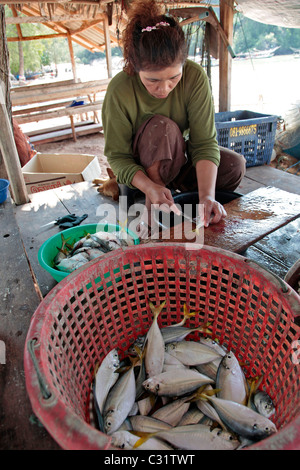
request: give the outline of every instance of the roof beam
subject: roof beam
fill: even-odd
[[[55,15],[51,17],[49,16],[35,16],[13,17],[6,17],[6,24],[15,24],[36,23],[59,22],[63,22],[77,20],[91,20],[90,16],[86,16],[78,14],[70,15]],[[104,14],[100,14],[92,21],[104,21]]]
[[[34,40],[47,39],[61,37],[67,37],[67,33],[57,33],[55,34],[44,35],[30,36],[22,36],[21,38],[17,37],[8,37],[6,38],[7,42],[29,41]]]

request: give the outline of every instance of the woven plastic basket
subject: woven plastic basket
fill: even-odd
[[[110,449],[110,437],[98,431],[88,423],[90,390],[95,367],[113,347],[119,348],[121,358],[136,338],[147,331],[152,322],[148,299],[157,305],[166,299],[166,306],[159,318],[159,325],[166,326],[182,319],[183,305],[201,312],[190,319],[188,325],[194,327],[203,322],[212,322],[213,337],[237,354],[240,361],[246,364],[246,374],[253,377],[263,375],[262,387],[273,399],[276,409],[275,422],[280,431],[248,449],[300,449],[300,400],[299,396],[300,374],[300,357],[297,353],[297,348],[300,344],[299,310],[300,298],[290,286],[254,264],[248,259],[214,247],[207,247],[189,250],[182,244],[167,244],[157,243],[140,245],[115,252],[92,262],[70,275],[56,286],[41,303],[33,316],[27,337],[24,358],[27,389],[34,412],[54,439],[65,449]]]

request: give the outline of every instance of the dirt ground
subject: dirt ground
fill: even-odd
[[[101,175],[104,179],[107,175],[106,168],[109,166],[106,158],[104,155],[104,137],[102,133],[98,133],[85,136],[78,136],[76,142],[72,139],[49,143],[41,144],[35,144],[34,147],[35,150],[42,153],[65,153],[88,154],[97,156],[98,158],[101,169]]]

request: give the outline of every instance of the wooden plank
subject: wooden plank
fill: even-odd
[[[26,135],[31,138],[31,136],[34,136],[42,134],[54,132],[62,130],[67,129],[69,128],[69,124],[64,124],[62,125],[54,126],[49,128],[45,128],[37,129],[30,131],[26,131]],[[81,126],[90,125],[94,124],[94,120],[89,120],[87,121],[79,121],[75,123],[75,125],[76,129]]]
[[[64,129],[53,132],[49,132],[44,134],[39,134],[35,136],[30,137],[30,141],[34,144],[39,144],[53,142],[73,138],[72,129],[69,127]],[[82,136],[99,132],[101,132],[103,129],[102,125],[95,123],[85,126],[79,127],[75,126],[77,136]]]
[[[266,185],[262,185],[262,183],[256,181],[250,178],[249,179],[246,172],[246,175],[242,180],[240,184],[236,189],[235,191],[240,194],[244,195]]]
[[[81,182],[74,184],[65,186],[56,189],[45,191],[31,195],[31,202],[25,205],[20,209],[17,207],[14,209],[16,220],[21,232],[23,243],[42,295],[45,296],[56,284],[56,282],[49,273],[42,268],[38,262],[38,252],[42,244],[50,237],[62,231],[57,225],[52,225],[48,227],[41,227],[45,224],[55,220],[60,217],[66,214],[73,213],[80,216],[87,212],[88,218],[82,223],[86,224],[93,223],[103,223],[104,219],[111,223],[116,223],[115,216],[118,207],[118,203],[109,198],[104,197],[97,192],[97,187],[90,182]],[[108,217],[101,217],[103,207],[108,207]]]
[[[271,272],[283,279],[288,271],[288,267],[283,263],[279,260],[259,249],[256,244],[254,244],[241,253],[244,256],[260,264],[266,269]]]
[[[6,107],[6,101],[3,94],[4,86],[2,81],[0,79],[0,123],[1,135],[6,137],[5,138],[1,137],[0,142],[0,150],[2,154],[7,174],[10,182],[10,186],[15,204],[25,204],[29,199],[21,168],[20,161],[16,146],[12,128],[11,121],[8,115]]]
[[[42,295],[45,296],[56,284],[56,282],[49,273],[40,266],[38,260],[38,252],[42,244],[49,238],[61,230],[56,226],[41,227],[45,224],[57,219],[57,218],[70,213],[64,204],[63,204],[54,191],[49,190],[30,195],[30,202],[20,207],[15,207],[14,210],[15,217],[21,233],[23,243]],[[71,213],[78,212],[74,210]]]
[[[268,165],[262,165],[262,166],[247,168],[246,174],[247,178],[248,178],[267,186],[273,186],[281,189],[288,192],[300,195],[300,191],[299,176],[288,173],[278,169],[272,167]]]
[[[83,222],[87,224],[94,223],[104,223],[104,221],[113,224],[117,223],[119,203],[112,200],[112,198],[103,196],[97,191],[97,187],[90,182],[86,181],[62,187],[53,190],[59,198],[71,213],[79,213],[79,215],[86,213],[88,214],[88,218]]]
[[[31,112],[27,112],[22,115],[18,115],[17,120],[18,124],[23,124],[31,122],[38,122],[43,120],[54,119],[67,116],[68,117],[85,113],[98,111],[102,109],[103,100],[99,100],[92,103],[87,103],[87,104],[69,107],[63,107],[60,109],[56,109],[52,111]]]
[[[269,256],[278,260],[290,269],[297,259],[300,259],[300,218],[298,218],[260,240],[254,245]]]
[[[68,101],[60,101],[55,103],[51,103],[46,105],[42,105],[33,107],[24,107],[20,109],[14,109],[12,112],[13,117],[15,117],[21,115],[26,114],[43,111],[47,111],[47,110],[61,107],[65,107],[69,106],[72,102],[71,100],[66,100]]]
[[[1,326],[0,337],[2,349],[5,345],[5,361],[0,363],[1,416],[0,429],[0,450],[60,450],[58,446],[42,426],[35,420],[25,385],[23,358],[26,336],[32,316],[40,302],[40,298],[34,286],[34,282],[32,277],[24,250],[18,227],[15,221],[12,204],[10,198],[6,202],[0,205],[0,216],[1,220],[0,229],[1,271],[4,274],[0,276],[0,310]]]
[[[233,0],[220,1],[220,22],[223,29],[223,35],[220,27],[218,30],[223,40],[219,42],[219,111],[229,111],[231,107],[231,82],[232,62],[232,58],[228,51],[228,44],[232,44],[233,40],[233,27],[234,5]]]
[[[273,187],[262,188],[252,192],[225,205],[227,213],[227,217],[221,220],[218,224],[214,224],[204,229],[204,244],[219,247],[233,252],[240,253],[244,251],[249,247],[265,236],[300,216],[300,198],[292,194]],[[171,241],[192,242],[190,235],[191,231],[195,228],[195,224],[185,221],[184,231],[181,223],[162,233],[162,238],[167,241]],[[195,236],[193,241],[200,239]]]
[[[75,83],[69,86],[63,85],[58,85],[55,87],[32,89],[30,87],[22,92],[17,92],[15,88],[11,90],[11,96],[12,106],[18,106],[27,105],[33,103],[49,102],[61,99],[74,98],[91,94],[96,94],[106,90],[111,79],[105,79],[101,80]]]

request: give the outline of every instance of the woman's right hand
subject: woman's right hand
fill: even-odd
[[[180,215],[180,211],[175,204],[170,190],[164,186],[155,183],[151,183],[148,187],[145,193],[147,198],[154,207],[154,208],[158,208],[163,211],[168,212],[172,211],[179,215]]]
[[[171,192],[169,189],[161,185],[151,182],[146,189],[145,192],[146,195],[150,201],[152,205],[162,206],[163,205],[171,206],[174,202]]]

